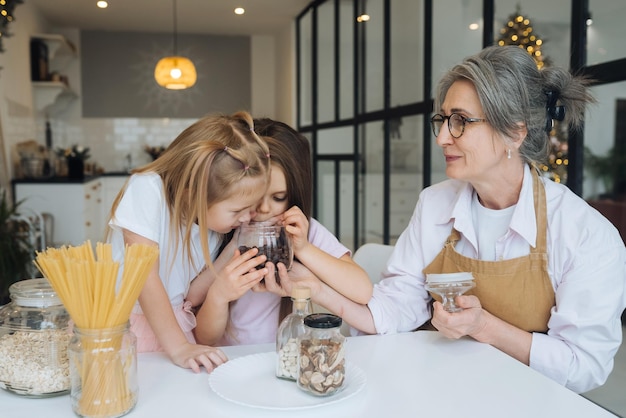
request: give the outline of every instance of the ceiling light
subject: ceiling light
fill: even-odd
[[[234,13],[238,15],[243,15],[245,13],[245,9],[240,7],[238,7],[234,9]]]
[[[475,31],[473,30],[477,30],[479,28],[479,24],[477,23],[472,23],[469,25],[469,29]]]
[[[173,47],[174,54],[160,59],[155,68],[154,73],[155,80],[159,85],[168,89],[177,90],[187,89],[195,84],[197,77],[196,69],[192,61],[188,58],[177,55],[176,5],[176,0],[173,0],[173,5],[174,11],[173,15],[174,23],[173,41],[174,49]]]
[[[370,20],[370,16],[367,14],[363,14],[357,17],[357,22],[366,22]]]
[[[97,1],[96,5],[98,6],[96,7],[103,9],[108,7],[108,2],[103,0],[99,0],[101,1]]]
[[[590,11],[586,20],[586,24],[587,26],[591,26],[593,22],[592,16]]]

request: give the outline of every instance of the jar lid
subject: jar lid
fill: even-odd
[[[46,278],[36,278],[16,282],[10,286],[9,290],[11,298],[16,305],[28,307],[37,307],[41,308],[50,306],[61,305],[62,303],[58,296]]]
[[[336,315],[324,313],[315,313],[309,315],[304,318],[304,324],[309,327],[319,329],[323,329],[336,328],[342,326],[342,319]]]

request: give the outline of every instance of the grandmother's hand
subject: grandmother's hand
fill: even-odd
[[[455,297],[455,302],[459,307],[463,308],[463,311],[452,313],[445,311],[441,302],[435,301],[433,305],[433,316],[431,322],[434,327],[445,336],[453,339],[457,339],[467,335],[470,336],[476,335],[483,330],[486,324],[485,312],[478,298],[473,295],[464,295]]]

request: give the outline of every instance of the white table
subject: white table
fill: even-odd
[[[139,354],[138,367],[140,392],[138,404],[127,416],[131,418],[189,417],[232,418],[255,417],[377,417],[429,417],[434,418],[457,417],[536,417],[615,417],[611,413],[527,367],[492,347],[469,339],[449,340],[435,332],[421,331],[387,336],[364,336],[348,338],[345,359],[364,370],[368,380],[365,386],[358,394],[333,404],[299,410],[269,410],[239,405],[221,398],[210,389],[207,373],[197,374],[174,365],[161,353]],[[0,418],[35,417],[73,417],[69,396],[41,399],[25,398],[0,390]],[[249,354],[274,351],[274,344],[229,347],[223,348],[231,360]]]

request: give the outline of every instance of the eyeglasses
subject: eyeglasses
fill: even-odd
[[[444,116],[440,114],[435,114],[431,119],[431,124],[433,132],[437,137],[441,130],[443,123],[447,118],[448,121],[448,128],[452,137],[456,139],[460,138],[464,132],[467,123],[482,122],[486,122],[486,119],[472,118],[465,117],[457,113],[453,113],[448,116]]]

